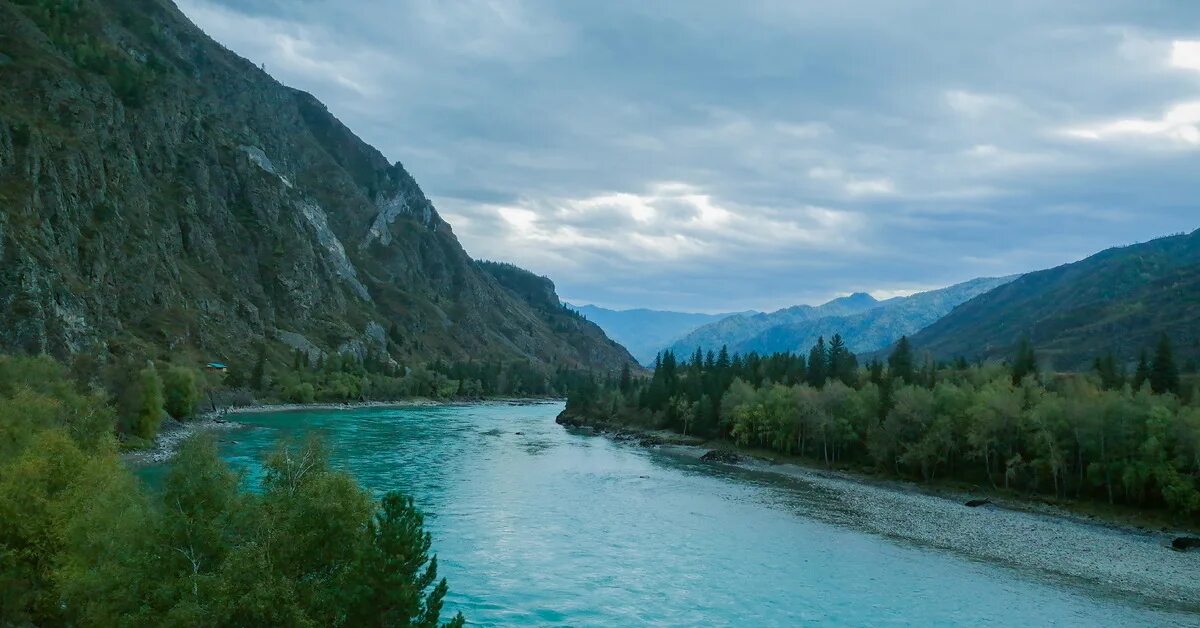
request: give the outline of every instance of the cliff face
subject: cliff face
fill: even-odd
[[[0,349],[53,352],[200,349],[217,356],[243,352],[259,337],[309,349],[362,351],[374,344],[399,358],[526,358],[539,363],[614,369],[631,358],[590,324],[556,329],[546,316],[473,262],[407,171],[356,137],[312,96],[289,88],[209,39],[166,0],[0,0]]]

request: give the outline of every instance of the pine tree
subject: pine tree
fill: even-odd
[[[432,540],[423,527],[423,516],[415,507],[412,499],[393,492],[383,496],[380,510],[368,525],[366,532],[369,544],[352,570],[345,605],[348,625],[415,626],[435,628],[438,624],[448,586],[445,579],[437,580],[437,558],[428,554]],[[460,613],[445,626],[463,626],[463,619]]]
[[[1180,388],[1180,377],[1178,369],[1174,361],[1172,348],[1168,336],[1164,333],[1160,338],[1150,370],[1149,379],[1153,392],[1160,394],[1171,393],[1178,393]]]
[[[906,336],[902,336],[888,359],[888,368],[890,377],[908,383],[913,380],[913,358],[911,346]]]
[[[628,362],[623,364],[619,381],[619,388],[622,393],[628,394],[632,386],[632,381],[630,365]]]
[[[822,387],[829,375],[828,370],[829,360],[828,353],[823,336],[818,338],[817,342],[810,350],[808,360],[808,383],[814,387]]]
[[[1140,390],[1150,377],[1150,364],[1145,349],[1140,352],[1138,362],[1132,382],[1132,388],[1135,390]]]
[[[1012,382],[1014,386],[1018,385],[1028,376],[1032,376],[1036,379],[1038,375],[1038,368],[1036,354],[1028,337],[1023,335],[1019,342],[1017,352],[1011,368],[1012,370]]]
[[[1112,351],[1109,351],[1103,356],[1096,358],[1094,368],[1100,378],[1102,388],[1110,390],[1121,388],[1124,384],[1125,375],[1121,370]]]
[[[857,363],[857,358],[847,349],[841,335],[835,333],[830,342],[828,350],[828,377],[839,380],[848,385],[852,385],[856,379]]]
[[[265,390],[267,386],[266,371],[266,355],[267,351],[265,343],[261,343],[259,347],[258,355],[255,364],[251,373],[250,386],[259,390]]]

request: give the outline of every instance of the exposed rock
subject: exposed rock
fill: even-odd
[[[325,356],[325,352],[318,347],[302,334],[284,330],[277,330],[276,337],[286,345],[294,350],[298,350],[306,354],[310,362],[315,363]]]
[[[731,451],[725,450],[710,450],[700,457],[701,461],[722,463],[729,464],[736,464],[741,461],[741,457],[737,454]]]
[[[1173,539],[1171,545],[1172,548],[1179,551],[1188,551],[1193,549],[1200,548],[1200,537],[1180,536]]]
[[[245,360],[248,345],[280,341],[313,355],[344,349],[385,348],[400,365],[434,359],[526,360],[537,366],[617,370],[632,358],[590,322],[531,301],[473,262],[406,169],[359,139],[311,95],[286,87],[206,36],[167,0],[79,0],[54,28],[69,33],[66,39],[46,36],[36,4],[0,1],[0,41],[5,42],[0,75],[0,351],[24,350],[65,355],[82,351],[118,352],[193,347],[214,359]],[[85,64],[75,62],[82,43],[108,58]]]

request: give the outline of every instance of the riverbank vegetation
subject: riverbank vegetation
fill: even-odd
[[[152,362],[129,374],[128,400],[115,399],[102,387],[82,383],[51,358],[0,357],[0,625],[271,625],[438,626],[447,584],[437,577],[437,558],[429,555],[430,539],[411,500],[393,493],[376,502],[346,474],[331,469],[320,442],[282,443],[267,462],[261,492],[246,492],[239,476],[220,461],[213,441],[200,437],[185,443],[159,491],[147,491],[119,459],[116,438],[125,402],[135,418],[153,422],[155,409],[194,401],[192,376],[168,369],[164,378]],[[445,625],[462,626],[461,614]]]
[[[919,363],[905,338],[885,363],[875,361],[861,368],[836,335],[829,344],[819,341],[806,356],[792,354],[731,356],[724,351],[679,360],[669,352],[660,356],[652,378],[638,380],[627,373],[616,379],[586,382],[569,396],[564,418],[570,422],[620,424],[668,429],[809,458],[829,466],[866,465],[893,476],[923,481],[951,479],[1033,494],[1165,510],[1194,523],[1200,516],[1200,396],[1195,375],[1179,373],[1166,337],[1128,374],[1107,355],[1097,360],[1097,373],[1060,374],[1040,373],[1035,352],[1023,342],[1010,364]]]

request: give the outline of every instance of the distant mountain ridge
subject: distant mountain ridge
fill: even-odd
[[[615,310],[592,305],[577,306],[567,303],[566,305],[603,329],[608,336],[622,345],[643,365],[651,365],[656,355],[666,346],[697,328],[733,316],[758,314],[753,311],[737,313],[710,314],[668,311],[639,308],[624,310]]]
[[[1171,337],[1179,362],[1200,359],[1200,229],[1189,234],[1170,236],[1124,247],[1112,248],[1073,263],[1027,274],[964,304],[911,338],[914,347],[938,358],[1001,359],[1011,357],[1021,336],[1028,335],[1045,367],[1063,370],[1085,370],[1097,356],[1112,349],[1119,361],[1133,362],[1142,349],[1152,348],[1162,333]]]
[[[943,288],[880,301],[864,293],[856,293],[816,307],[799,306],[753,317],[745,321],[726,320],[697,330],[671,347],[676,353],[688,355],[698,347],[705,351],[726,345],[730,351],[740,353],[757,352],[761,354],[805,351],[821,337],[829,338],[835,334],[840,334],[852,352],[865,353],[887,347],[904,335],[912,334],[936,321],[960,304],[1015,279],[1015,275],[996,278],[980,278]]]
[[[724,345],[732,348],[743,343],[776,326],[803,322],[826,317],[851,315],[878,307],[883,303],[866,293],[855,293],[817,306],[799,305],[781,309],[774,312],[731,316],[699,328],[671,344],[668,348],[678,355],[689,355],[699,348],[703,351],[717,350]]]

